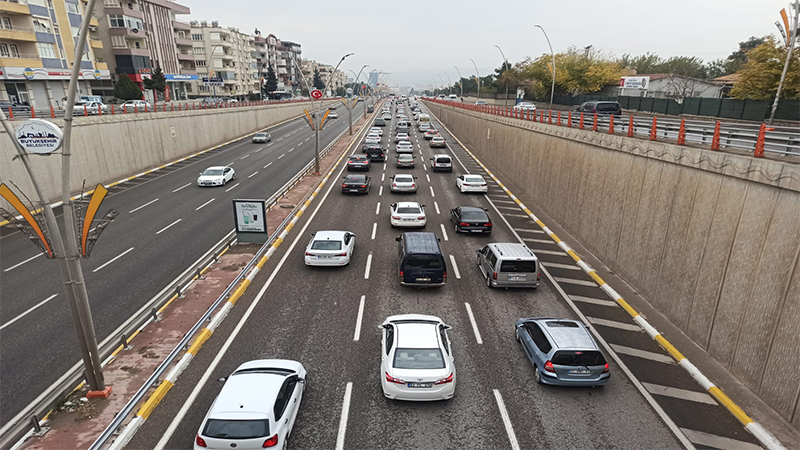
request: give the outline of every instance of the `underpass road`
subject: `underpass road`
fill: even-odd
[[[301,361],[308,371],[308,386],[289,444],[292,448],[333,448],[343,438],[344,448],[534,448],[557,447],[582,448],[682,448],[672,431],[610,357],[612,380],[606,388],[555,388],[536,385],[532,368],[514,337],[514,321],[520,317],[543,316],[578,318],[546,278],[537,290],[488,290],[475,263],[475,250],[490,242],[516,242],[515,233],[495,211],[487,196],[459,194],[454,179],[465,171],[456,163],[453,173],[431,173],[426,161],[435,153],[445,153],[448,149],[430,149],[420,133],[413,131],[417,168],[397,170],[394,166],[393,124],[385,129],[383,143],[392,142],[387,164],[374,164],[369,173],[373,181],[371,193],[363,196],[342,195],[334,181],[328,196],[320,196],[290,234],[290,239],[280,249],[131,442],[128,448],[155,448],[163,438],[166,448],[190,448],[203,417],[222,386],[216,379],[227,375],[244,361],[262,358],[286,358]],[[376,327],[389,315],[406,313],[435,314],[453,327],[450,333],[457,372],[456,396],[450,401],[423,403],[385,400],[380,387],[380,335]],[[397,245],[394,239],[403,231],[389,226],[389,204],[404,200],[425,203],[428,220],[425,230],[437,234],[448,263],[448,285],[440,289],[401,288],[397,278]],[[349,230],[356,234],[356,249],[350,266],[339,268],[306,268],[302,255],[311,233],[321,230]],[[487,208],[495,226],[490,236],[455,234],[449,221],[450,208],[469,205]],[[388,181],[393,173],[412,173],[418,177],[419,191],[411,195],[390,194]],[[341,418],[348,383],[352,383],[348,417]],[[363,295],[365,308],[359,322],[360,301]]]

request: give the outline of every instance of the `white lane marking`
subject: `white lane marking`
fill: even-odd
[[[506,213],[503,215],[510,217],[527,218],[531,218],[527,215],[523,214],[518,214]]]
[[[432,186],[429,186],[432,198],[433,197],[435,197],[435,194]]]
[[[352,382],[348,382],[346,386],[339,425],[335,450],[344,450],[345,437],[348,419],[351,395],[352,395]]]
[[[195,211],[202,209],[205,206],[209,204],[215,200],[215,198],[213,198],[196,208]]]
[[[510,206],[498,205],[497,208],[502,209],[514,211],[520,211],[520,208],[517,206]],[[513,202],[512,202],[510,203],[515,203]]]
[[[284,154],[286,153],[282,154],[276,159],[280,159],[284,157],[286,155]]]
[[[386,163],[384,163],[383,168],[384,172],[385,171],[387,167]]]
[[[548,267],[556,268],[560,269],[571,270],[581,271],[582,269],[581,268],[574,265],[564,264],[546,262],[542,262],[542,264]]]
[[[39,253],[23,261],[4,270],[4,272],[8,272],[30,261],[43,255],[43,253]]]
[[[274,144],[271,142],[267,144],[267,148],[268,147],[272,145]]]
[[[520,448],[517,440],[507,411],[504,404],[502,397],[500,393],[497,389],[493,389],[493,392],[508,436],[512,450],[519,450]]]
[[[156,233],[158,235],[165,231],[174,225],[180,222],[183,219],[178,219],[167,226],[163,228]]]
[[[137,211],[149,205],[154,203],[160,199],[158,198],[157,198],[153,200],[129,211],[129,213],[132,213]]]
[[[292,147],[288,152],[290,153],[291,152],[296,148],[294,147]]]
[[[613,301],[593,298],[589,297],[574,295],[569,295],[570,300],[586,303],[593,304],[601,306],[614,307],[620,307],[617,303]],[[549,267],[552,263],[544,264]]]
[[[594,325],[598,325],[627,331],[640,332],[645,332],[642,328],[635,324],[621,322],[604,319],[590,316],[586,316],[589,322]]]
[[[693,391],[644,382],[642,384],[651,394],[664,396],[713,405],[717,405],[717,402],[709,395],[703,392]]]
[[[54,298],[58,296],[58,294],[53,294],[44,300],[38,303],[17,316],[1,326],[0,325],[0,330],[1,330],[11,325],[25,316],[32,312],[39,307],[43,305]]]
[[[376,236],[377,227],[377,223],[373,223],[373,227],[372,231],[371,238],[372,239],[374,240]]]
[[[305,142],[309,141],[310,137],[309,137],[305,139],[304,142]]]
[[[527,233],[546,234],[544,231],[540,230],[533,229],[513,228],[515,231]],[[491,201],[495,201],[497,200],[493,200]]]
[[[233,160],[231,163],[230,161],[227,165],[226,163],[226,166],[230,166],[234,164]]]
[[[188,183],[178,188],[173,190],[172,192],[174,193],[179,191],[193,184],[194,183]]]
[[[369,279],[369,274],[371,266],[372,258],[372,254],[371,252],[368,256],[365,269],[364,277],[365,279]]]
[[[254,176],[259,172],[257,171],[248,176],[248,179],[253,177]]]
[[[266,165],[262,167],[265,169],[274,163],[272,162],[271,162]]]
[[[430,176],[427,174],[426,173],[426,178],[428,182],[431,182]]]
[[[440,211],[439,206],[437,202],[434,202],[435,209],[437,214],[441,214]]]
[[[440,224],[441,230],[443,234],[444,239],[445,241],[449,241],[449,238],[446,230],[443,224]]]
[[[260,147],[253,152],[256,153],[264,149],[262,148],[264,147]]]
[[[238,186],[239,186],[240,183],[237,183],[225,190],[225,192],[228,192]]]
[[[480,333],[471,308],[470,303],[464,302],[467,312],[476,340],[478,344],[483,344],[482,338]]]
[[[362,295],[360,299],[359,309],[358,310],[356,326],[354,334],[354,341],[359,341],[360,337],[362,322],[365,303],[365,295]]]
[[[552,244],[557,245],[554,241],[550,240],[546,240],[529,238],[525,238],[523,239],[527,242],[539,243],[544,244]]]
[[[280,141],[284,138],[278,138],[276,142]]]
[[[385,173],[382,173],[381,177],[381,181],[382,183],[385,179]]]
[[[657,362],[668,364],[675,364],[675,361],[669,356],[663,354],[651,352],[629,347],[616,344],[609,344],[616,353],[646,359]]]
[[[456,279],[460,279],[461,278],[459,270],[455,259],[453,255],[450,255],[450,259],[453,267],[453,269]]]
[[[241,160],[245,159],[251,155],[249,154],[247,154],[243,156],[239,159]]]
[[[531,249],[534,253],[538,253],[551,255],[564,256],[566,255],[566,253],[558,251],[554,251],[537,249]],[[591,286],[595,286],[594,282]]]
[[[496,203],[502,203],[516,205],[516,202],[510,200],[506,200],[494,199],[496,200],[492,200]],[[503,195],[499,197],[506,198],[507,198],[507,196]],[[514,208],[512,209],[519,210],[518,206],[517,208]],[[498,208],[506,208],[504,207],[498,206]]]
[[[423,168],[426,172],[427,171],[427,167],[425,163],[423,163]]]
[[[383,186],[380,186],[379,191],[379,196],[382,196],[383,190]]]
[[[680,429],[692,443],[708,447],[726,450],[759,450],[763,448],[758,445],[725,437],[685,428],[680,428]]]
[[[379,214],[380,208],[381,203],[379,202],[378,201],[376,208],[376,215]]]
[[[561,277],[554,277],[555,280],[560,283],[564,283],[583,286],[594,287],[598,285],[593,281],[589,281],[569,278]]]
[[[110,264],[114,262],[126,254],[130,252],[135,248],[133,247],[132,247],[118,255],[105,263],[98,267],[91,272],[95,273],[104,268]]]

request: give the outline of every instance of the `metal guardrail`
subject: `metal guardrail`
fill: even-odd
[[[131,335],[151,322],[158,319],[157,311],[175,297],[183,294],[193,282],[201,276],[201,272],[216,261],[220,253],[236,242],[235,234],[233,230],[167,286],[152,298],[124,323],[99,344],[99,351],[105,367],[112,355],[121,345],[121,340]],[[57,403],[82,385],[84,377],[82,363],[77,363],[24,409],[0,429],[0,449],[9,449],[40,427],[39,422]],[[229,285],[224,292],[187,334],[143,386],[116,417],[107,430],[111,429],[109,436],[121,425],[115,423],[128,416],[135,406],[174,360],[174,354],[179,353],[194,335],[207,317],[212,313],[226,297],[268,247],[286,223],[285,219],[254,258]],[[312,160],[267,200],[268,209],[272,209],[275,205],[296,183],[313,169],[314,161]],[[320,156],[324,156],[348,129],[344,129],[340,135],[320,152]]]

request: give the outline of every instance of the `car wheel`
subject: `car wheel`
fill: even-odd
[[[536,365],[534,365],[534,375],[535,381],[539,384],[544,384],[541,378],[541,374]]]
[[[454,225],[454,232],[457,233],[459,232],[459,229],[457,224],[455,222]]]
[[[227,183],[227,179],[223,179],[223,185],[224,187]]]
[[[232,180],[235,180],[236,178],[235,172],[232,176]]]
[[[515,330],[515,338],[517,342],[520,342],[519,331],[517,330]]]

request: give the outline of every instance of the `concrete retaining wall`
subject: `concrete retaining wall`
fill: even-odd
[[[643,295],[648,301],[785,418],[800,428],[800,266],[800,168],[796,165],[742,156],[487,115],[426,101],[427,106],[483,160],[529,196],[545,212]]]
[[[192,111],[108,115],[91,117],[79,117],[74,120],[73,128],[71,189],[73,193],[78,192],[85,178],[87,189],[92,189],[95,184],[114,181],[247,134],[302,114],[303,110],[310,107],[310,102]],[[36,197],[20,159],[12,160],[17,154],[5,132],[0,127],[0,182],[14,181],[33,201]],[[29,156],[46,197],[51,201],[61,200],[61,158],[59,152],[53,156]],[[63,127],[63,119],[52,119],[58,126]],[[0,198],[0,206],[6,207],[5,201]]]

